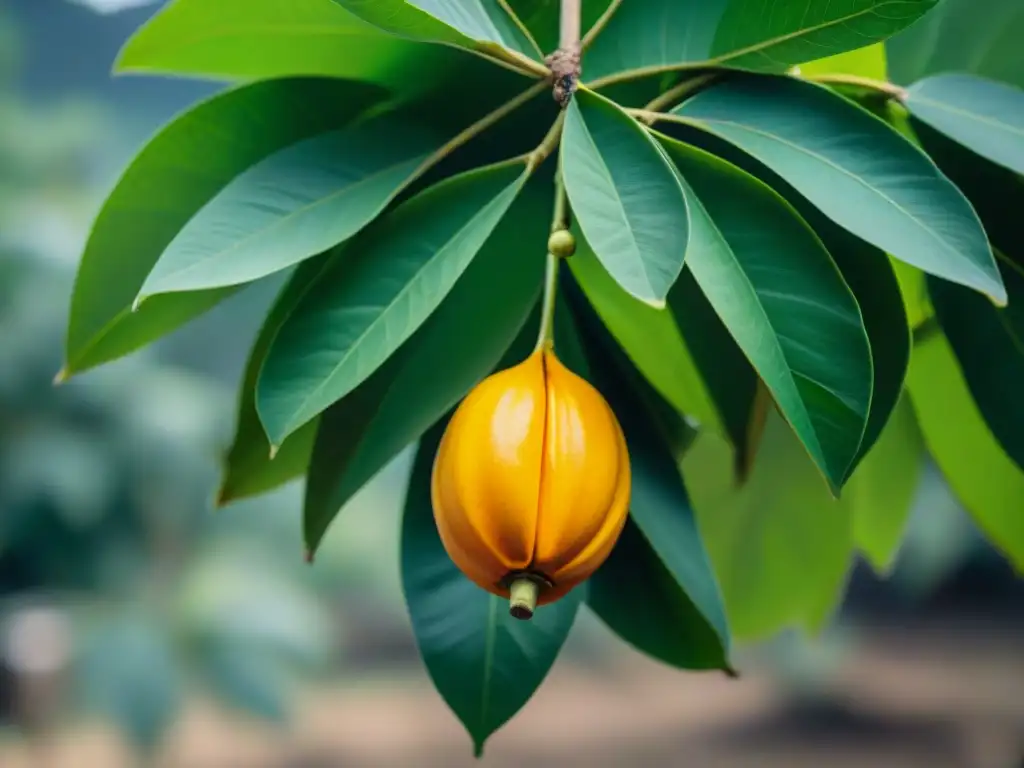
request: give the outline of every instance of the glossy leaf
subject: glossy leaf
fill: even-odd
[[[737,487],[730,470],[728,445],[712,433],[701,433],[682,461],[683,475],[725,599],[728,618],[734,637],[749,640],[765,638],[786,627],[796,625],[816,629],[824,623],[841,596],[853,550],[852,523],[849,512],[841,502],[833,499],[791,429],[773,412],[768,415],[762,445],[747,484]]]
[[[522,163],[518,161],[480,169],[454,177],[426,190],[368,228],[342,251],[335,265],[287,319],[272,344],[257,384],[257,408],[272,443],[276,444],[363,382],[421,325],[445,297],[507,211],[527,177]]]
[[[539,56],[539,52],[497,0],[334,0],[361,19],[381,29],[400,36],[418,40],[452,43],[466,48],[478,48],[480,43],[491,43],[526,55]]]
[[[992,543],[1006,555],[1019,573],[1024,572],[1024,517],[1021,513],[1021,500],[1024,496],[1024,473],[1002,450],[973,402],[950,345],[942,334],[934,334],[915,346],[908,382],[912,401],[926,445],[956,495]]]
[[[657,394],[646,384],[588,306],[581,291],[570,283],[567,287],[588,367],[588,377],[607,399],[622,427],[628,445],[632,477],[630,522],[611,557],[591,579],[588,600],[595,611],[618,635],[643,651],[673,665],[689,669],[725,669],[729,668],[730,635],[721,594],[697,525],[663,421],[654,419]]]
[[[891,76],[896,83],[909,84],[928,75],[946,72],[964,72],[1004,81],[1024,88],[1024,59],[1020,51],[1020,40],[1024,38],[1024,5],[1015,0],[945,0],[917,23],[888,40],[886,44]]]
[[[852,476],[845,489],[842,502],[852,515],[854,540],[858,548],[867,558],[876,572],[884,576],[890,572],[911,512],[912,505],[923,475],[924,449],[916,419],[908,396],[903,396],[875,445]]]
[[[552,666],[572,626],[586,587],[579,587],[560,600],[538,609],[530,621],[516,620],[509,615],[508,601],[484,591],[468,580],[449,558],[438,536],[431,507],[430,472],[443,429],[443,422],[423,438],[414,464],[406,501],[401,538],[401,556],[403,589],[418,648],[434,684],[469,733],[478,757],[482,754],[486,738],[507,722],[532,696]]]
[[[447,67],[456,52],[397,38],[376,28],[330,0],[220,0],[176,0],[165,5],[127,41],[120,53],[114,68],[119,72],[192,74],[225,78],[264,79],[297,75],[327,76],[396,86],[405,82],[406,89],[419,88],[418,78],[407,78],[407,67],[414,66],[417,72],[438,72]]]
[[[688,252],[688,267],[713,308],[758,373],[834,491],[838,491],[858,450],[867,420],[872,384],[872,365],[867,335],[854,297],[820,241],[786,201],[753,176],[705,152],[664,137],[663,142],[685,181],[692,218],[691,246]]]
[[[165,127],[132,162],[105,203],[96,220],[80,264],[71,304],[65,366],[70,373],[80,371],[131,352],[186,323],[229,295],[232,289],[188,293],[151,300],[132,313],[131,307],[145,279],[168,244],[191,217],[239,173],[284,146],[348,123],[385,94],[369,85],[334,80],[305,78],[273,80],[230,90],[196,106]],[[266,116],[254,123],[252,114]]]
[[[978,217],[963,196],[923,153],[885,123],[849,101],[817,85],[788,78],[752,77],[732,80],[704,91],[677,108],[673,113],[738,146],[778,174],[835,222],[882,250],[925,271],[988,293],[999,301],[1005,301],[1005,291]]]
[[[687,209],[681,186],[677,176],[656,145],[640,125],[612,102],[588,91],[579,91],[569,105],[561,145],[561,164],[566,190],[575,219],[594,252],[607,270],[626,291],[653,306],[663,306],[669,290],[681,271],[688,237]]]
[[[928,288],[937,318],[959,362],[963,377],[979,410],[992,433],[1007,454],[1020,468],[1024,469],[1024,398],[1021,391],[1024,378],[1024,268],[1006,257],[1001,263],[1004,279],[1009,295],[1009,305],[999,309],[986,299],[956,286],[933,278],[929,279]]]
[[[860,48],[884,39],[913,23],[936,4],[936,0],[843,0],[839,2],[821,2],[817,0],[705,0],[699,3],[686,3],[675,0],[634,0],[622,4],[584,59],[585,76],[599,80],[627,71],[654,74],[690,66],[725,66],[780,73],[793,65]]]
[[[386,116],[303,140],[264,159],[235,178],[188,222],[166,249],[140,290],[140,296],[236,285],[264,277],[320,253],[352,236],[376,217],[410,180],[440,142],[423,126],[410,126],[397,117]]]
[[[519,333],[531,341],[536,338],[536,324],[523,326],[539,294],[544,268],[543,242],[547,232],[550,193],[546,186],[529,184],[443,303],[389,361],[349,396],[332,406],[321,418],[307,484],[304,514],[304,533],[309,552],[316,551],[329,525],[348,500],[396,455],[416,439],[502,361],[513,365],[530,351],[508,349]],[[532,242],[541,246],[528,249],[524,244]],[[301,431],[284,443],[285,449]]]
[[[238,408],[234,438],[225,458],[218,500],[219,505],[272,490],[305,474],[310,462],[316,430],[316,421],[310,422],[288,438],[271,459],[271,447],[258,415],[255,398],[258,375],[274,337],[300,300],[329,265],[333,252],[305,262],[299,266],[282,289],[266,317],[249,354],[238,397]]]
[[[978,154],[1017,173],[1024,173],[1024,91],[1004,84],[966,74],[952,73],[929,77],[916,83],[909,88],[904,103],[911,114]]]

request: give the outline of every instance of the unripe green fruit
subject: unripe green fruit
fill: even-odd
[[[551,254],[560,258],[567,258],[573,255],[576,248],[576,244],[574,236],[567,230],[562,229],[554,232],[550,235],[548,243],[548,249]]]

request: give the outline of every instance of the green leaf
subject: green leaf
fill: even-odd
[[[686,202],[677,176],[654,142],[640,125],[612,102],[591,92],[579,91],[569,105],[561,145],[561,165],[566,190],[576,221],[597,257],[616,281],[628,292],[655,307],[663,306],[667,293],[681,271],[687,243],[688,229]]]
[[[757,371],[833,490],[839,490],[857,453],[867,421],[872,382],[872,361],[862,317],[852,293],[816,235],[785,200],[753,176],[703,151],[662,136],[663,143],[684,178],[692,217],[692,240],[687,259],[689,268],[714,310]]]
[[[908,84],[931,74],[946,72],[963,72],[1004,81],[1024,88],[1024,58],[1020,54],[1020,40],[1024,38],[1024,5],[1016,0],[945,0],[920,21],[886,42],[891,78],[898,83]]]
[[[926,445],[956,495],[993,544],[1006,555],[1019,573],[1024,573],[1024,517],[1021,513],[1021,500],[1024,496],[1024,472],[1003,452],[972,400],[949,343],[942,334],[934,334],[915,346],[908,382],[911,398]]]
[[[980,155],[1017,173],[1024,173],[1024,91],[1004,84],[966,74],[933,75],[909,87],[903,103],[912,115]]]
[[[194,319],[231,293],[233,289],[188,293],[151,300],[132,313],[130,309],[145,279],[169,243],[190,218],[239,173],[284,146],[348,123],[385,94],[370,85],[326,79],[298,78],[261,82],[222,93],[184,113],[158,133],[132,162],[105,203],[96,220],[80,264],[71,303],[66,355],[66,371],[78,372],[128,353]],[[254,123],[253,115],[264,116]]]
[[[142,286],[140,296],[236,285],[259,279],[320,253],[352,236],[375,218],[410,181],[440,142],[424,128],[410,126],[396,117],[387,115],[301,141],[272,155],[236,177],[190,220],[168,247]]]
[[[884,122],[860,107],[820,86],[786,77],[751,77],[734,79],[704,91],[674,110],[675,114],[739,147],[778,174],[836,223],[882,250],[925,271],[988,293],[999,301],[1005,301],[1005,291],[978,217],[963,196],[921,151]]]
[[[843,0],[835,3],[818,0],[704,0],[699,3],[686,3],[675,0],[632,0],[621,5],[602,34],[588,52],[584,62],[584,73],[595,81],[621,79],[621,73],[650,74],[697,66],[726,66],[779,73],[793,65],[852,50],[883,40],[908,26],[934,6],[938,0]]]
[[[891,570],[922,477],[924,466],[923,444],[909,397],[904,395],[900,400],[877,442],[853,475],[845,488],[842,504],[852,513],[854,541],[878,574],[887,575]]]
[[[321,419],[306,489],[304,524],[306,544],[310,552],[315,551],[332,520],[355,493],[404,448],[411,443],[496,367],[522,328],[532,343],[537,327],[523,325],[536,301],[544,273],[544,250],[551,196],[547,186],[530,183],[440,306],[394,356],[356,390],[326,411]],[[283,452],[303,430],[284,442]]]
[[[480,49],[480,43],[490,43],[536,58],[540,53],[530,39],[508,14],[497,0],[334,0],[366,22],[391,33],[412,39],[450,43],[469,49]]]
[[[433,683],[471,736],[477,756],[481,756],[486,739],[512,717],[530,699],[551,668],[573,624],[585,587],[578,588],[556,602],[539,608],[529,622],[510,617],[507,600],[485,592],[468,580],[450,560],[437,533],[431,506],[430,477],[433,461],[443,431],[444,421],[424,437],[415,460],[406,501],[401,539],[402,584],[417,644]]]
[[[425,86],[420,77],[408,78],[408,71],[435,73],[449,65],[457,52],[394,37],[369,24],[329,0],[216,0],[178,0],[165,5],[126,42],[119,55],[114,70],[121,72],[193,74],[223,78],[266,79],[297,75],[327,76],[403,87],[403,91]]]
[[[978,408],[992,433],[1009,457],[1024,470],[1024,401],[1021,390],[1024,379],[1024,268],[1006,258],[1000,262],[1010,301],[1006,308],[998,308],[986,299],[954,285],[932,278],[928,281],[928,289],[937,318],[959,362],[963,377]]]
[[[801,75],[805,77],[812,75],[831,74],[850,74],[885,81],[887,77],[886,55],[884,43],[880,42],[854,50],[801,64],[799,68]]]
[[[825,622],[841,595],[853,552],[852,521],[844,504],[832,498],[794,434],[773,411],[768,416],[761,448],[747,484],[737,487],[729,467],[729,446],[712,433],[701,433],[682,461],[684,478],[723,593],[733,637],[749,640],[765,638],[790,625],[800,625],[815,629]]]
[[[602,620],[627,642],[665,662],[686,669],[729,669],[730,636],[722,598],[671,448],[662,424],[654,419],[658,396],[644,381],[602,325],[577,285],[563,280],[578,324],[590,380],[601,391],[617,416],[626,438],[632,474],[630,520],[612,555],[589,581],[588,602]]]
[[[256,409],[256,387],[259,373],[274,337],[301,299],[330,264],[332,252],[307,261],[299,266],[282,289],[266,317],[249,354],[239,394],[235,436],[225,459],[218,499],[219,505],[270,491],[305,474],[310,463],[317,422],[309,422],[288,438],[271,459],[271,447]]]
[[[520,161],[512,161],[462,174],[427,189],[369,227],[341,251],[334,265],[283,325],[272,344],[257,384],[257,408],[272,443],[277,445],[298,428],[350,392],[378,368],[433,312],[493,232],[523,185],[528,173]]]

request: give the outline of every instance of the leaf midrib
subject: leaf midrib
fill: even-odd
[[[946,102],[921,95],[919,91],[911,91],[911,102],[916,101],[953,114],[964,117],[972,121],[988,125],[1024,138],[1024,128],[1016,128],[1013,123],[1006,122],[974,112],[954,106]]]

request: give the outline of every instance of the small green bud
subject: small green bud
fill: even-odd
[[[554,232],[550,235],[548,243],[548,249],[551,254],[560,258],[566,258],[570,257],[575,253],[576,245],[574,236],[568,230],[562,229]]]

